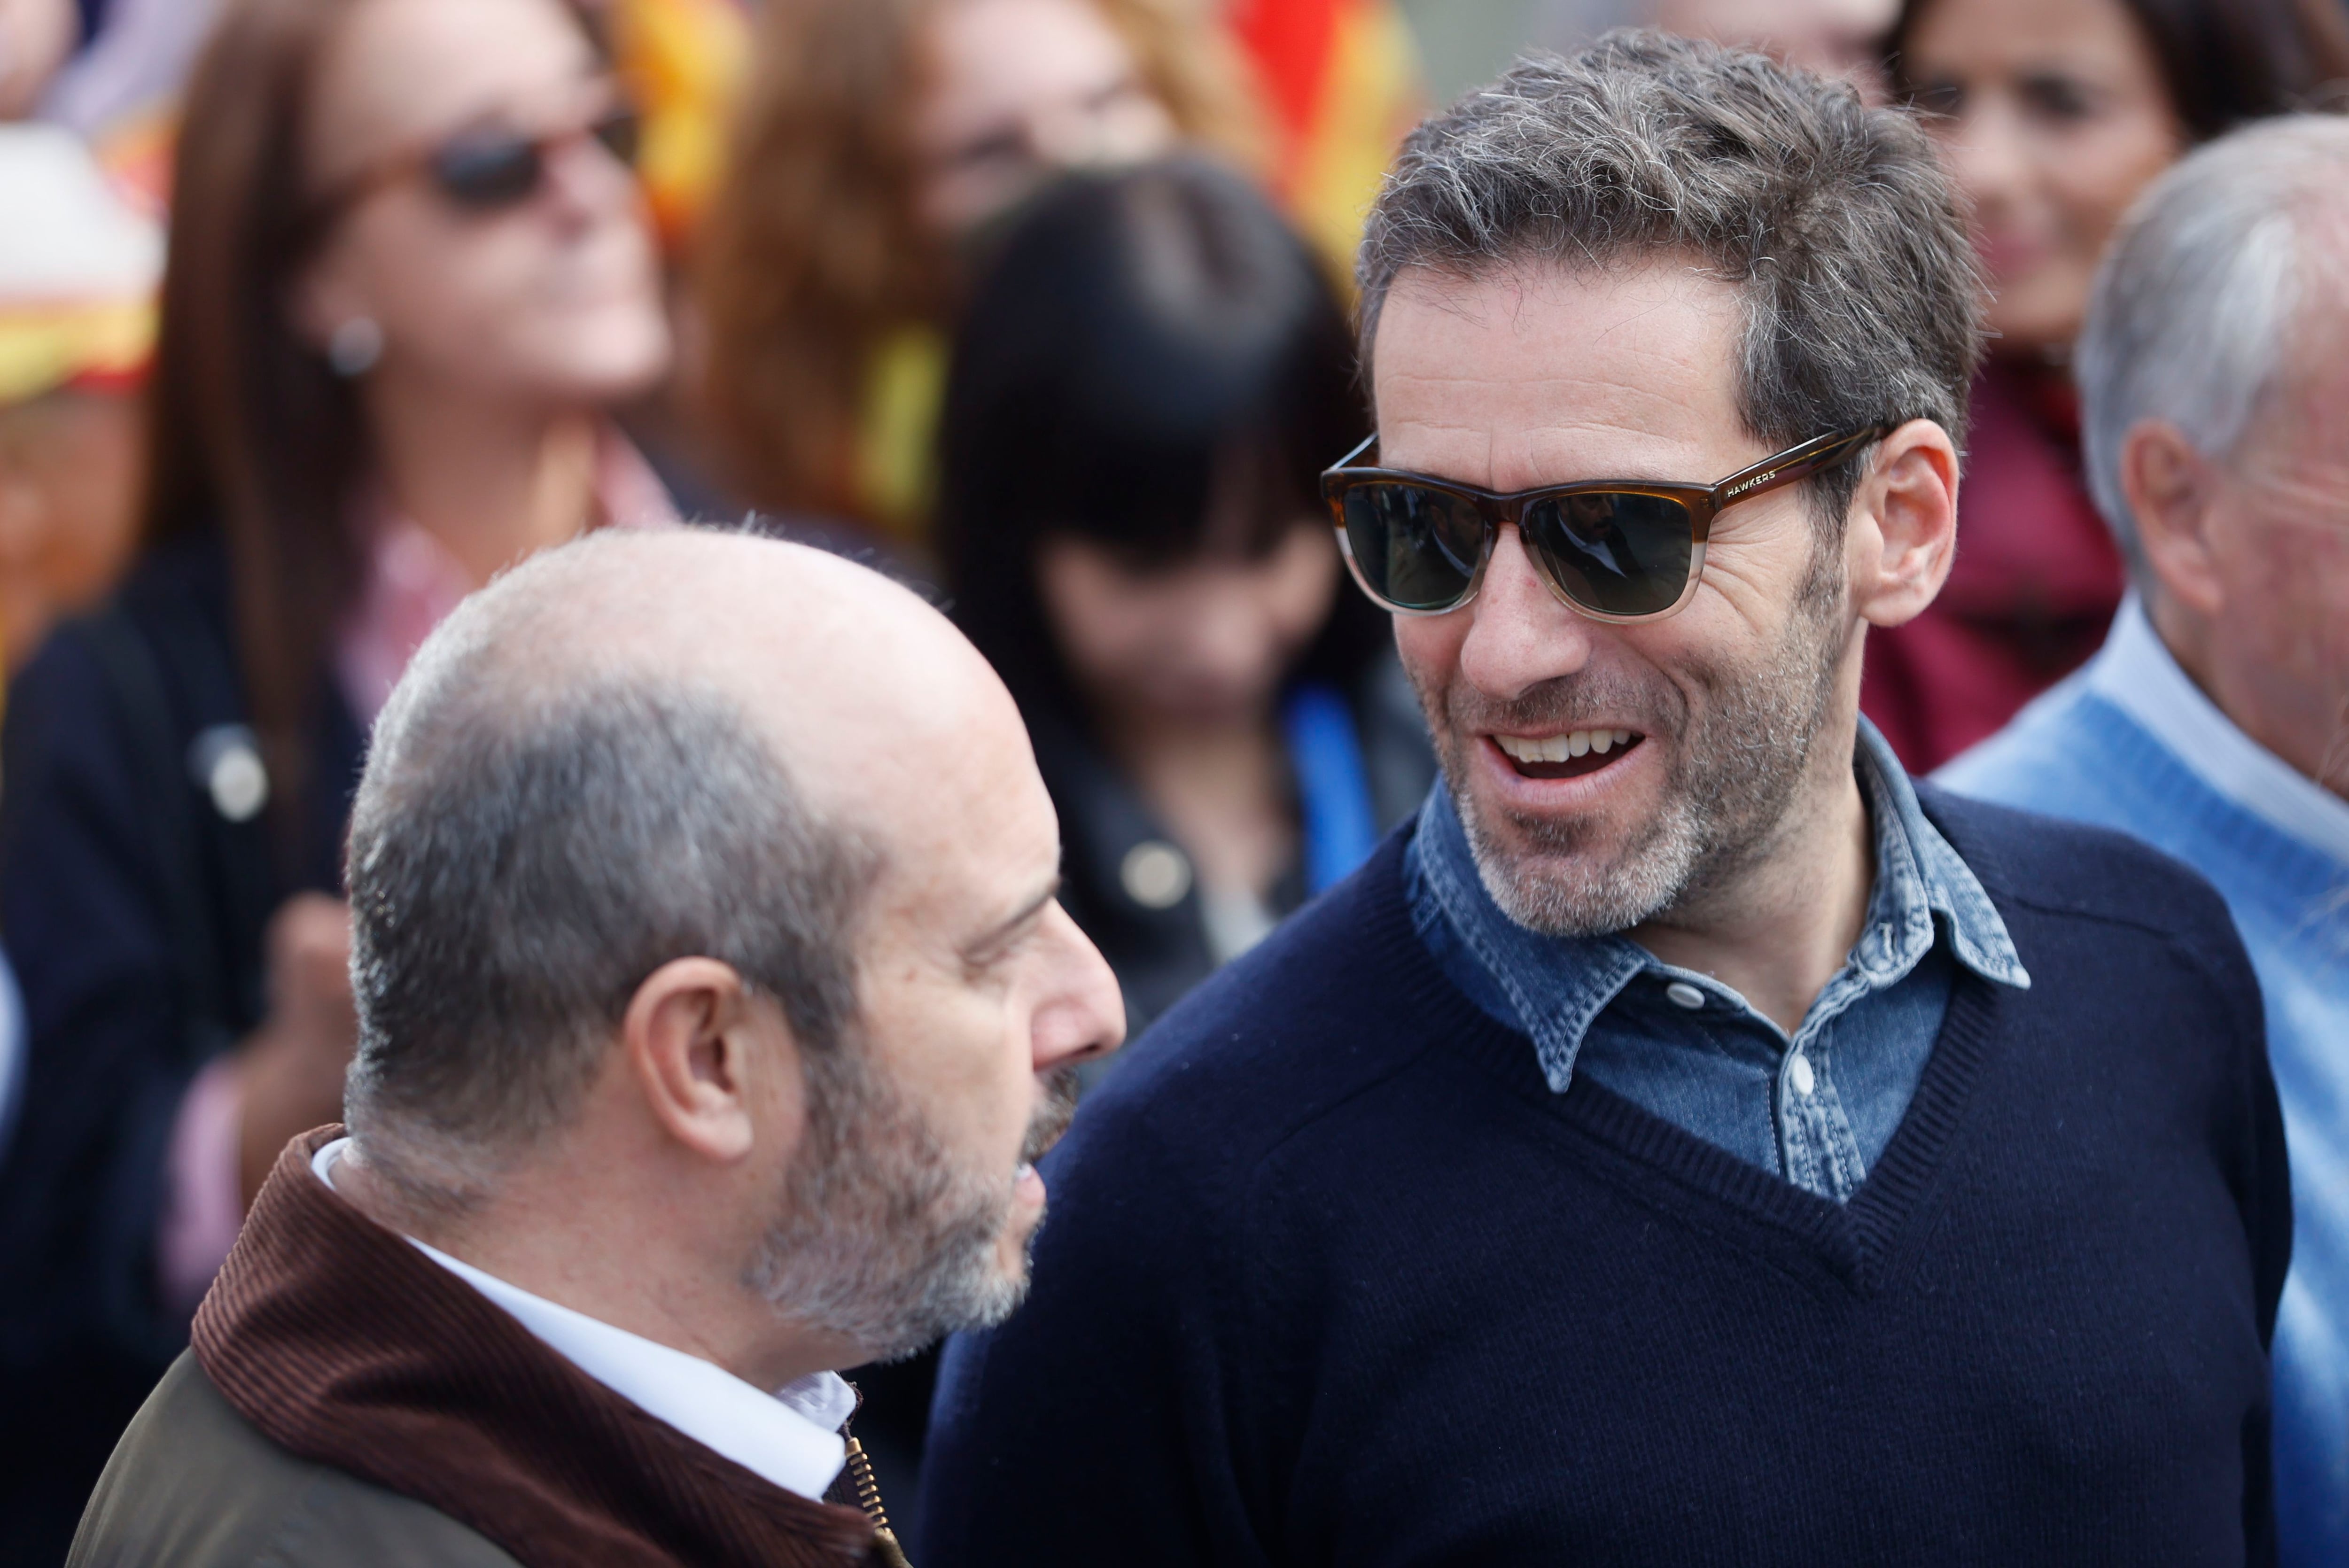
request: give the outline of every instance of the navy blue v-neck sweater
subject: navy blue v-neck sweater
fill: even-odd
[[[1553,1095],[1527,1040],[1491,1022],[1443,978],[1408,923],[1394,839],[1369,867],[1167,1016],[1092,1101],[1046,1167],[1052,1211],[1036,1247],[1032,1299],[1002,1328],[950,1347],[938,1398],[922,1511],[924,1566],[1119,1564],[2230,1563],[2271,1560],[2267,1347],[2291,1243],[2283,1142],[2252,974],[2218,896],[2185,869],[2128,840],[1920,791],[1929,813],[1988,888],[2034,981],[2027,993],[1963,979],[1906,1120],[1852,1202],[1841,1208],[1743,1163],[1587,1080]]]

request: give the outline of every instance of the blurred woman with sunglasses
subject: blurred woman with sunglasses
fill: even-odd
[[[1212,148],[1245,168],[1257,160],[1254,107],[1237,58],[1198,0],[766,0],[760,12],[757,61],[726,179],[698,245],[698,302],[708,331],[702,403],[722,480],[762,510],[851,521],[918,547],[925,542],[933,479],[933,445],[949,337],[973,258],[991,223],[1056,170],[1131,163],[1185,144]]]
[[[592,526],[674,521],[666,495],[604,414],[662,377],[671,353],[642,200],[628,167],[629,123],[582,16],[557,0],[231,0],[186,98],[158,352],[143,558],[112,609],[61,633],[21,679],[8,707],[0,913],[24,982],[32,1044],[24,1113],[0,1177],[1,1518],[71,1523],[120,1426],[172,1355],[253,1192],[293,1133],[336,1118],[353,1029],[338,851],[366,731],[415,646],[457,600],[506,564]]]
[[[1991,355],[1975,389],[1956,566],[1934,606],[1905,627],[1870,638],[1863,705],[1913,771],[1924,772],[2001,727],[2023,703],[2085,660],[2099,645],[2124,588],[2120,559],[2079,475],[2077,405],[2066,366],[2095,266],[2114,229],[2140,190],[2191,146],[2251,119],[2302,106],[2349,72],[2349,12],[2339,0],[1908,0],[1891,40],[1898,84],[1932,124],[1971,205],[1990,294]]]

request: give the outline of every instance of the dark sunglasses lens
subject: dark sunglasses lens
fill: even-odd
[[[443,148],[431,160],[431,173],[438,187],[448,199],[460,207],[481,211],[512,205],[529,198],[536,191],[543,173],[543,159],[536,142],[523,137],[501,134],[469,138]]]
[[[1589,492],[1538,501],[1526,509],[1523,523],[1525,536],[1568,597],[1577,604],[1606,615],[1645,615],[1668,610],[1677,603],[1690,578],[1695,532],[1691,513],[1682,503],[1667,498],[1624,492]]]
[[[626,166],[634,167],[637,160],[641,144],[641,120],[633,110],[614,110],[595,122],[591,129],[593,136],[614,158]]]
[[[1356,565],[1374,595],[1398,609],[1427,611],[1450,609],[1461,603],[1470,591],[1483,552],[1485,524],[1473,503],[1433,488],[1405,483],[1379,481],[1356,485],[1344,491],[1343,514],[1348,544]]]

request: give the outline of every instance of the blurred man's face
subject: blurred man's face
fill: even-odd
[[[1589,621],[1557,600],[1534,573],[1513,527],[1502,529],[1475,599],[1450,614],[1396,620],[1398,647],[1419,691],[1485,885],[1519,924],[1560,935],[1626,929],[1722,887],[1768,851],[1795,803],[1813,745],[1857,672],[1840,548],[1823,545],[1800,487],[1731,505],[1715,521],[1700,586],[1686,609],[1661,622],[1620,627]],[[1678,262],[1622,270],[1573,273],[1545,264],[1495,271],[1466,282],[1406,273],[1383,308],[1373,349],[1381,463],[1495,491],[1606,479],[1713,483],[1769,455],[1741,426],[1733,389],[1744,319],[1735,293]],[[1561,763],[1539,759],[1546,740],[1606,731],[1630,738]]]
[[[1014,205],[1056,171],[1090,165],[1130,163],[1168,151],[1179,138],[1172,115],[1143,79],[1132,51],[1091,0],[954,0],[939,9],[925,34],[928,87],[915,108],[913,129],[920,166],[915,201],[922,219],[940,236],[960,236]]]
[[[106,593],[127,565],[136,540],[138,499],[143,472],[140,412],[136,396],[127,392],[60,390],[0,409],[0,634],[5,636],[6,668],[11,674],[33,655],[57,619],[88,607]]]
[[[1033,1164],[1064,1128],[1073,1105],[1073,1063],[1115,1046],[1124,1032],[1122,999],[1107,965],[1056,901],[1060,849],[1057,821],[1010,699],[996,684],[966,722],[906,733],[905,743],[858,769],[864,820],[881,826],[885,864],[872,895],[859,974],[860,1017],[833,1057],[811,1052],[809,1138],[792,1177],[788,1218],[772,1235],[753,1274],[770,1295],[882,1357],[909,1353],[948,1332],[1000,1322],[1025,1293],[1029,1246],[1045,1212],[1045,1187]],[[937,694],[941,707],[968,706],[950,690]]]
[[[2209,534],[2222,600],[2210,629],[2210,696],[2247,734],[2336,794],[2349,797],[2349,312],[2335,284],[2331,304],[2303,313],[2293,350],[2298,368],[2264,399],[2242,448],[2222,469]]]
[[[1659,0],[1649,15],[1652,26],[1680,35],[1758,49],[1795,67],[1849,80],[1873,102],[1885,98],[1884,50],[1899,12],[1898,0]]]
[[[1080,688],[1104,711],[1130,720],[1185,723],[1247,723],[1268,714],[1292,661],[1328,621],[1342,570],[1327,521],[1308,516],[1261,557],[1217,552],[1171,563],[1138,564],[1092,541],[1071,537],[1045,541],[1036,559],[1039,595],[1056,642]]]

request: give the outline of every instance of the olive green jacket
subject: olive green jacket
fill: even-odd
[[[89,1502],[67,1568],[520,1568],[516,1559],[470,1528],[430,1507],[341,1470],[294,1455],[274,1443],[226,1402],[191,1354],[181,1355],[151,1394],[118,1446]]]

